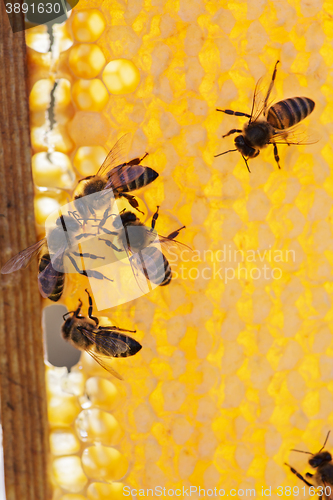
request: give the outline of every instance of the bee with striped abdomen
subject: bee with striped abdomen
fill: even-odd
[[[65,322],[62,327],[62,337],[78,349],[86,352],[105,369],[118,378],[123,379],[120,375],[107,364],[110,357],[126,357],[135,355],[142,347],[141,344],[126,334],[136,332],[123,329],[112,326],[99,326],[99,320],[92,315],[93,311],[92,299],[88,291],[85,290],[88,295],[89,303],[88,318],[81,315],[82,301],[79,301],[79,305],[76,311],[66,313],[63,317]],[[66,319],[69,314],[71,316]]]
[[[268,109],[268,102],[274,83],[276,76],[278,62],[277,60],[273,73],[270,85],[262,106],[255,114],[256,101],[258,94],[258,86],[260,81],[257,83],[253,99],[251,115],[244,113],[230,110],[216,109],[230,115],[249,117],[249,121],[242,130],[238,129],[232,129],[226,134],[222,136],[224,138],[232,134],[237,133],[241,134],[234,139],[236,149],[226,151],[215,156],[220,156],[230,152],[236,151],[240,152],[246,164],[248,171],[250,171],[247,160],[258,156],[261,150],[269,144],[272,144],[274,148],[274,157],[280,169],[277,144],[300,144],[300,142],[292,142],[288,140],[289,129],[297,124],[309,115],[313,110],[315,106],[314,101],[306,97],[301,97],[289,98],[278,102]],[[262,113],[266,120],[259,120],[258,118]]]
[[[125,251],[128,257],[134,275],[140,290],[147,294],[152,288],[149,282],[161,286],[169,284],[172,278],[172,273],[170,265],[164,254],[158,246],[167,247],[172,245],[188,249],[189,247],[175,240],[181,230],[185,228],[185,225],[173,232],[166,237],[158,235],[155,230],[156,221],[158,217],[159,206],[152,218],[151,226],[150,228],[144,225],[132,211],[124,211],[114,218],[113,224],[116,234],[112,242],[110,238],[98,238],[103,241],[116,252]]]
[[[74,193],[74,204],[81,217],[86,220],[98,210],[104,208],[110,200],[110,195],[107,189],[112,189],[114,198],[126,198],[132,207],[140,212],[138,203],[135,197],[128,193],[147,185],[154,181],[159,175],[156,171],[148,167],[141,165],[141,163],[148,154],[147,152],[142,158],[135,158],[128,162],[122,162],[123,150],[127,148],[129,134],[126,134],[118,140],[108,154],[106,158],[96,174],[80,180],[78,185]],[[83,199],[84,197],[100,192],[99,196],[92,197],[90,202],[89,198]]]
[[[74,218],[68,215],[61,215],[56,221],[55,226],[50,229],[46,237],[20,252],[9,260],[1,269],[1,274],[8,274],[27,267],[34,256],[40,255],[38,279],[38,284],[39,290],[42,296],[55,302],[59,300],[62,294],[65,282],[65,272],[64,258],[68,257],[75,271],[80,274],[98,279],[104,279],[111,280],[98,271],[94,270],[80,270],[76,262],[71,253],[75,256],[93,259],[104,259],[104,256],[100,257],[90,253],[83,254],[75,251],[70,252],[70,247],[73,242],[90,235],[83,233],[79,234],[81,226],[79,222]]]

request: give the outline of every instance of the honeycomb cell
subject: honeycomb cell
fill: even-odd
[[[128,469],[128,461],[118,450],[100,445],[96,445],[85,449],[82,456],[82,462],[84,470],[88,477],[96,480],[117,481],[123,478]]]
[[[118,421],[109,413],[96,409],[90,409],[88,410],[83,410],[79,415],[75,422],[77,434],[83,442],[98,442],[108,446],[117,444],[122,433]]]
[[[94,78],[98,75],[104,66],[106,62],[104,55],[102,51],[97,45],[93,44],[78,44],[70,49],[69,60],[69,65],[74,74],[79,78],[87,79]]]
[[[31,28],[26,31],[26,42],[27,46],[31,48],[40,53],[47,53],[50,49],[50,38],[48,32],[47,26],[42,24]]]
[[[77,107],[82,110],[93,111],[97,112],[103,110],[107,103],[109,98],[109,95],[105,87],[102,82],[98,79],[91,80],[79,80],[73,85],[72,92],[73,99]]]
[[[56,458],[53,462],[52,466],[54,479],[59,486],[73,493],[80,492],[84,487],[87,483],[87,478],[84,473],[82,469],[81,464],[79,457],[75,456],[67,457]]]
[[[99,168],[102,164],[106,156],[106,152],[104,148],[100,146],[86,146],[78,148],[73,160],[73,164],[74,166],[82,176],[87,176],[96,174]]]
[[[101,114],[85,111],[78,111],[68,125],[68,130],[71,137],[78,147],[89,145],[93,146],[96,145],[104,145],[107,141],[110,131],[110,123],[106,117]]]
[[[37,186],[46,187],[55,187],[72,189],[75,181],[75,175],[70,161],[67,155],[59,152],[47,153],[42,152],[35,154],[32,158],[32,169],[34,182]]]
[[[140,81],[140,73],[136,66],[130,60],[124,59],[117,59],[108,63],[104,69],[102,76],[102,78],[106,86],[110,93],[115,94],[125,94],[130,93],[135,91]]]
[[[124,484],[115,482],[111,484],[95,483],[90,484],[87,490],[87,498],[90,500],[123,500],[124,495],[123,492]]]
[[[87,10],[84,10],[75,14],[72,23],[72,28],[75,39],[80,42],[95,42],[101,35],[105,29],[106,25],[105,19],[102,13],[97,9],[91,9]]]
[[[40,194],[40,195],[35,196],[34,203],[35,218],[38,225],[43,225],[45,221],[50,214],[56,210],[60,208],[61,205],[60,200],[50,196]]]
[[[50,433],[50,447],[51,453],[55,456],[71,455],[77,453],[80,449],[80,444],[77,438],[74,433],[70,430],[65,429],[56,430]]]
[[[54,85],[53,79],[39,79],[34,85],[30,93],[29,100],[29,107],[31,111],[45,111],[50,106],[51,98],[51,91]]]
[[[80,408],[77,402],[75,397],[66,397],[54,396],[49,399],[48,406],[48,414],[49,422],[50,426],[59,427],[65,427],[73,423],[79,412]]]
[[[57,84],[56,88],[54,92],[55,99],[55,103],[57,110],[61,109],[70,105],[72,101],[71,100],[71,86],[70,82],[66,79],[64,78],[60,78],[62,79],[57,80]]]

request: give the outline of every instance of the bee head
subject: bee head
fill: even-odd
[[[239,135],[235,138],[234,142],[237,149],[241,154],[247,158],[253,158],[257,156],[258,156],[260,151],[255,149],[247,144],[245,140],[243,135]]]
[[[125,226],[129,224],[132,224],[137,221],[137,217],[134,213],[129,211],[126,211],[120,214],[114,219],[113,224],[116,229],[121,229],[122,225]]]
[[[309,465],[313,467],[313,468],[317,468],[327,463],[332,461],[332,457],[330,453],[326,451],[324,451],[314,455],[313,458],[309,459]]]

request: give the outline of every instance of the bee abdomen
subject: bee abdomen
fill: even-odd
[[[143,167],[145,168],[144,172],[135,179],[130,182],[128,172],[125,170],[119,173],[119,177],[121,182],[121,187],[117,188],[117,191],[122,192],[129,192],[140,188],[146,186],[151,183],[157,178],[159,174],[154,170],[149,167]]]
[[[145,256],[149,256],[153,262],[153,266],[148,263],[146,269],[148,274],[149,280],[153,283],[162,286],[169,284],[172,278],[172,272],[168,261],[162,252],[158,249],[154,247],[147,247],[145,250]]]
[[[315,104],[311,99],[304,97],[298,97],[294,98],[291,98],[278,102],[269,109],[267,117],[267,121],[276,129],[280,130],[290,128],[305,118],[313,111]]]
[[[59,274],[55,286],[48,298],[56,303],[60,298],[63,292],[64,285],[65,279],[65,275],[62,273],[56,273]],[[39,273],[42,273],[46,267],[50,264],[51,259],[49,253],[45,253],[41,258],[39,264]]]

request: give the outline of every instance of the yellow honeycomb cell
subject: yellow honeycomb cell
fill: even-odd
[[[71,104],[71,87],[70,83],[67,79],[63,78],[62,78],[58,80],[57,81],[57,86],[54,93],[55,95],[55,102],[57,109],[58,110],[59,110],[68,106]]]
[[[76,430],[78,435],[83,442],[92,442],[101,443],[108,446],[115,445],[119,440],[122,433],[118,422],[110,413],[93,408],[88,410],[83,410],[76,419]]]
[[[37,186],[48,187],[55,187],[71,189],[73,186],[75,181],[75,177],[70,160],[67,155],[59,152],[48,153],[40,152],[32,157],[32,169],[34,181]]]
[[[77,170],[81,175],[85,177],[91,175],[95,175],[99,168],[102,164],[106,156],[106,152],[104,148],[100,146],[83,146],[78,149],[73,159],[73,164]]]
[[[69,456],[67,457],[56,458],[53,462],[52,470],[54,479],[57,484],[64,489],[74,493],[77,493],[81,491],[87,483],[87,478],[83,472],[80,459],[76,456]]]
[[[132,61],[125,59],[117,59],[108,63],[103,70],[102,79],[111,94],[127,94],[135,91],[140,81],[140,72]]]
[[[105,19],[102,13],[97,9],[91,9],[79,12],[74,14],[72,22],[72,28],[75,39],[80,42],[95,42],[101,35],[105,29],[106,25]]]
[[[36,224],[43,225],[45,221],[50,214],[56,210],[60,208],[63,200],[62,195],[50,196],[46,194],[40,194],[35,196],[34,205],[35,216],[36,220]]]
[[[30,94],[29,99],[29,107],[31,111],[44,111],[50,106],[50,102],[51,98],[50,94],[53,87],[54,83],[51,79],[41,79],[36,82],[33,87]]]
[[[73,99],[77,107],[81,110],[95,111],[96,112],[103,110],[107,103],[109,98],[109,95],[104,86],[102,82],[98,79],[91,80],[80,80],[74,83],[72,90]]]
[[[82,456],[82,463],[84,470],[88,477],[96,480],[109,481],[118,481],[124,477],[128,469],[128,461],[119,451],[114,448],[107,447],[100,445],[92,446],[85,449]]]
[[[78,44],[70,49],[69,58],[69,65],[75,76],[79,78],[86,79],[94,78],[100,73],[106,62],[104,55],[101,49],[95,44]]]
[[[75,434],[70,430],[62,429],[58,429],[60,430],[55,430],[51,432],[50,437],[50,445],[51,453],[55,456],[72,455],[77,453],[80,449],[80,444]]]
[[[123,489],[124,485],[121,483],[113,482],[112,484],[94,483],[90,484],[87,490],[87,496],[88,500],[119,500],[123,499]]]
[[[86,111],[78,111],[67,127],[67,129],[72,139],[78,147],[90,145],[91,146],[95,146],[97,145],[104,146],[110,133],[110,123],[105,115]]]

